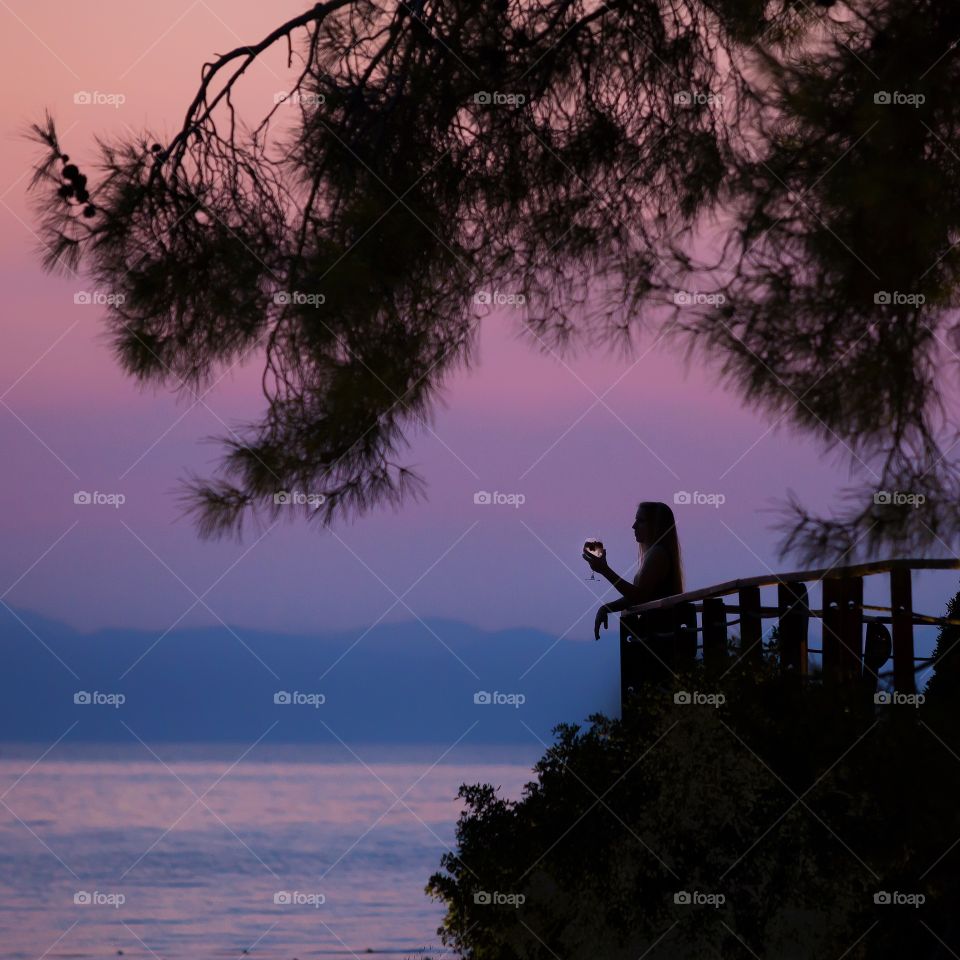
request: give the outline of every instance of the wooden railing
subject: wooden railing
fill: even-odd
[[[809,654],[820,653],[824,683],[863,678],[865,673],[877,671],[891,651],[884,651],[887,624],[892,628],[893,688],[898,693],[916,693],[915,674],[919,660],[914,652],[914,624],[952,624],[960,626],[960,622],[913,612],[911,571],[960,569],[960,559],[899,559],[738,579],[628,608],[620,616],[621,704],[646,681],[662,682],[694,662],[700,649],[706,666],[729,662],[728,628],[739,623],[740,644],[735,656],[757,661],[762,658],[763,619],[777,619],[781,669],[801,678],[809,676]],[[880,574],[889,575],[890,606],[867,605],[863,601],[863,577]],[[822,620],[822,648],[808,646],[808,630],[810,617]],[[778,586],[777,606],[761,606],[760,587]],[[807,583],[821,582],[821,609],[810,608]],[[868,624],[868,646],[865,657],[863,627]],[[736,596],[732,605],[723,598]],[[731,613],[739,618],[727,621]]]

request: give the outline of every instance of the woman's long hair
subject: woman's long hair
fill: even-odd
[[[672,579],[670,595],[684,592],[684,579],[681,555],[674,514],[670,507],[663,502],[645,501],[638,504],[638,510],[643,510],[652,533],[652,543],[665,547],[671,559],[672,571]],[[643,545],[638,543],[638,573],[643,561]]]

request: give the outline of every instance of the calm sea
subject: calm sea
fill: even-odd
[[[443,756],[446,747],[312,747],[244,746],[58,746],[40,760],[44,745],[0,745],[0,956],[20,958],[124,957],[182,960],[211,957],[285,958],[373,953],[437,957],[442,953],[436,933],[444,908],[426,897],[423,886],[453,842],[460,802],[455,795],[461,782],[492,782],[504,796],[518,798],[543,747],[536,742],[530,748],[458,748]]]

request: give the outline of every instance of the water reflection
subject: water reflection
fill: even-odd
[[[262,748],[235,763],[246,747],[155,747],[159,760],[142,747],[59,749],[32,766],[44,747],[24,747],[0,756],[0,927],[6,956],[35,958],[48,949],[47,957],[151,957],[251,956],[276,957],[360,953],[368,949],[405,955],[437,951],[435,932],[443,911],[423,894],[424,883],[452,842],[460,806],[455,794],[461,782],[489,781],[502,786],[505,795],[517,797],[541,748],[460,752],[433,766],[445,747],[355,748],[361,759],[306,747]]]

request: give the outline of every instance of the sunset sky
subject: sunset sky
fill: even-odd
[[[429,499],[324,532],[298,522],[247,533],[243,542],[201,542],[177,502],[177,484],[188,471],[208,472],[217,459],[218,446],[203,441],[260,413],[256,364],[232,371],[199,403],[161,391],[142,392],[118,370],[103,339],[100,307],[74,304],[74,294],[92,289],[85,277],[53,277],[41,271],[26,185],[36,150],[21,134],[49,108],[58,121],[65,149],[84,167],[95,157],[94,133],[109,138],[147,129],[162,139],[176,129],[197,86],[200,65],[214,54],[260,38],[282,20],[305,9],[302,1],[237,5],[227,0],[134,4],[107,0],[70,11],[52,0],[9,0],[0,4],[2,69],[0,120],[4,135],[0,184],[0,270],[4,293],[5,348],[0,355],[0,436],[3,454],[4,545],[0,582],[3,601],[87,629],[121,625],[162,630],[173,624],[228,624],[293,631],[364,627],[375,621],[442,616],[489,628],[529,626],[588,640],[595,608],[614,594],[589,581],[579,548],[587,534],[604,539],[614,569],[630,574],[637,555],[630,528],[638,499],[672,501],[677,490],[723,494],[723,506],[692,505],[675,508],[690,587],[797,566],[777,559],[770,507],[791,488],[813,507],[823,509],[849,477],[845,464],[744,406],[699,365],[685,369],[676,352],[647,335],[631,360],[597,354],[568,360],[545,354],[518,340],[520,314],[509,307],[482,321],[478,366],[451,379],[432,428],[413,435],[404,459],[428,482]],[[290,83],[279,49],[250,70],[244,102],[260,107]],[[953,573],[918,577],[918,608],[936,614],[956,587]],[[75,491],[123,494],[122,507],[74,505]],[[474,505],[479,490],[523,494],[523,506]],[[124,103],[75,104],[79,91],[104,93]]]

